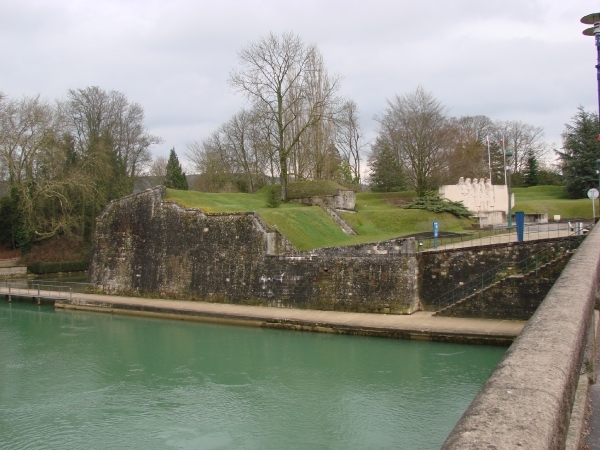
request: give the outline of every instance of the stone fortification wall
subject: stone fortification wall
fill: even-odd
[[[319,206],[337,209],[354,211],[356,207],[356,193],[351,190],[340,190],[338,189],[335,195],[314,196],[310,197],[290,199],[290,201],[311,206]]]
[[[529,320],[535,312],[561,273],[568,261],[571,254],[566,254],[554,261],[544,265],[537,270],[533,270],[525,274],[509,276],[453,304],[439,311],[436,315],[450,317],[459,317],[514,320]]]
[[[399,239],[382,243],[316,250],[309,252],[295,252],[288,240],[275,230],[269,230],[259,217],[252,213],[208,215],[200,210],[185,209],[173,202],[164,202],[165,188],[160,187],[110,203],[98,220],[88,280],[108,292],[141,295],[275,306],[376,312],[409,313],[418,308],[416,271],[417,267],[411,240]]]
[[[593,378],[595,330],[594,323],[594,304],[599,292],[600,266],[600,227],[595,227],[582,243],[536,312],[507,352],[447,439],[442,448],[462,450],[490,448],[501,449],[564,449],[568,434],[578,438],[580,433],[567,433],[578,385],[587,391],[587,383]],[[572,448],[580,448],[576,442]]]
[[[418,254],[419,276],[419,295],[424,310],[439,310],[437,300],[440,296],[461,285],[495,268],[504,263],[509,264],[516,264],[550,245],[554,247],[565,245],[551,240],[540,240],[506,244],[498,244],[460,249],[443,250],[435,252],[424,252]]]

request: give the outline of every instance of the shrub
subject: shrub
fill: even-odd
[[[64,262],[56,262],[42,263],[40,262],[31,264],[27,266],[28,272],[33,273],[39,275],[52,273],[65,272],[69,272],[84,271],[88,269],[89,265],[89,261],[68,261]]]
[[[421,209],[437,213],[449,212],[459,218],[465,217],[469,217],[472,215],[467,209],[462,202],[456,202],[447,200],[442,198],[438,195],[429,193],[403,206],[404,209]]]
[[[280,205],[281,201],[280,197],[281,193],[281,186],[279,185],[274,185],[269,188],[268,193],[267,202],[267,206],[271,208],[278,208]]]

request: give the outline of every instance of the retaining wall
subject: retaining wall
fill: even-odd
[[[297,252],[282,234],[270,228],[254,213],[212,215],[196,209],[185,209],[175,203],[164,201],[165,188],[160,187],[110,203],[97,221],[94,245],[88,280],[109,293],[273,306],[368,312],[409,313],[418,309],[417,284],[417,266],[411,239],[397,239],[379,243]]]
[[[419,268],[419,295],[424,310],[435,311],[439,309],[438,300],[440,296],[485,273],[503,264],[516,264],[539,251],[551,246],[555,248],[562,245],[557,239],[547,239],[545,240],[496,244],[458,249],[451,249],[419,253],[417,256]]]
[[[447,439],[442,448],[459,450],[478,449],[561,449],[565,447],[570,418],[580,375],[593,367],[594,352],[589,350],[595,346],[593,319],[594,303],[597,297],[600,266],[600,227],[595,227],[581,245],[536,312],[493,372]]]
[[[510,320],[521,320],[526,321],[530,319],[546,296],[568,262],[571,255],[567,254],[550,263],[543,265],[538,271],[534,270],[525,274],[509,276],[447,307],[439,311],[434,315],[448,317],[479,318]]]

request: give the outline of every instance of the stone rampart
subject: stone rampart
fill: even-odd
[[[419,266],[419,296],[422,302],[423,309],[435,311],[439,309],[438,300],[440,296],[483,274],[487,274],[501,265],[517,264],[539,251],[549,248],[561,248],[566,244],[555,239],[520,242],[505,244],[497,244],[459,249],[453,249],[419,253],[417,257]],[[572,246],[577,247],[576,242]],[[576,240],[581,238],[572,238]]]
[[[546,296],[551,288],[562,272],[569,259],[570,254],[566,254],[549,263],[543,265],[537,270],[532,270],[526,274],[511,275],[492,284],[449,306],[436,313],[437,316],[510,320],[529,320]]]
[[[345,210],[354,211],[356,207],[356,193],[351,190],[344,190],[338,189],[334,195],[324,195],[307,197],[290,199],[290,201],[311,206],[319,206]]]
[[[297,252],[285,237],[276,230],[270,230],[259,216],[252,213],[236,214],[208,214],[196,209],[185,209],[172,202],[164,201],[165,189],[159,187],[110,203],[98,219],[91,265],[89,271],[89,281],[109,293],[114,293],[274,306],[369,312],[409,313],[418,309],[417,286],[417,267],[412,240],[400,239],[379,243]]]
[[[595,227],[583,242],[546,297],[517,339],[512,345],[447,439],[442,448],[462,450],[477,449],[510,449],[521,448],[530,450],[563,449],[565,445],[570,419],[580,375],[594,366],[593,353],[589,349],[594,347],[594,303],[598,296],[600,272],[600,227]]]

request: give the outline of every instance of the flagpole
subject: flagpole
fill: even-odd
[[[501,140],[503,153],[504,165],[505,184],[506,185],[508,185],[507,180],[507,173],[506,160],[506,156],[504,140],[504,134],[503,132]]]
[[[486,136],[486,141],[488,152],[488,161],[490,180],[490,184],[492,184],[492,174],[491,157],[490,148],[489,135]]]

